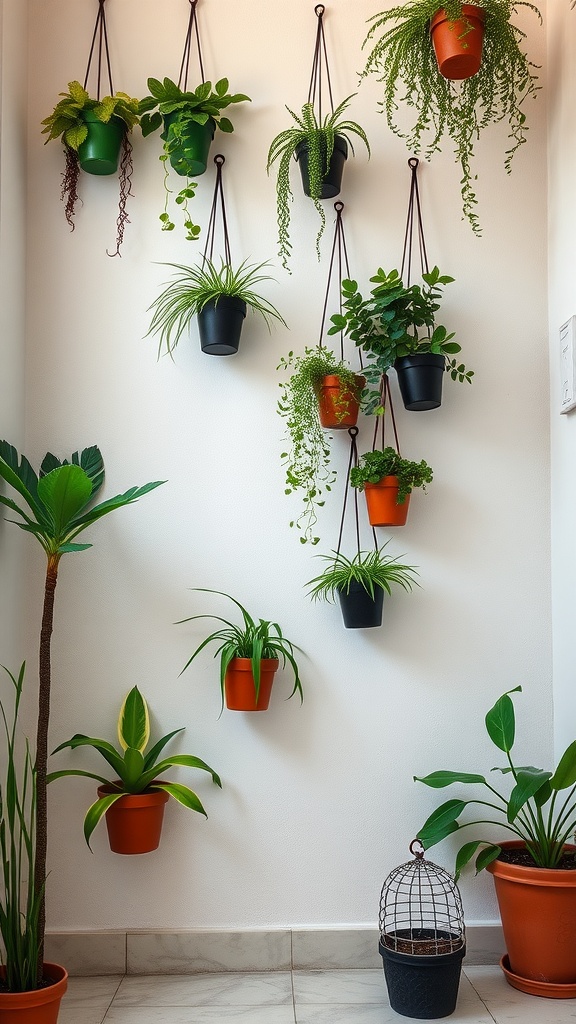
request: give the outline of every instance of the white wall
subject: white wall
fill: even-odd
[[[122,260],[105,256],[114,236],[116,180],[84,178],[76,231],[70,235],[58,197],[63,158],[57,144],[44,148],[38,126],[69,79],[83,75],[95,10],[71,0],[31,0],[29,236],[30,288],[27,381],[27,431],[30,456],[99,443],[107,464],[107,494],[155,478],[170,481],[157,492],[93,528],[93,550],[64,559],[57,594],[52,745],[79,731],[113,738],[117,707],[128,688],[137,683],[149,699],[158,731],[187,726],[178,749],[199,754],[223,775],[222,793],[200,777],[195,785],[209,812],[208,822],[170,805],[159,854],[126,860],[110,854],[102,829],[87,852],[80,827],[93,787],[77,779],[57,784],[52,791],[49,920],[51,928],[198,927],[374,923],[383,877],[400,860],[435,799],[411,777],[444,766],[487,771],[495,761],[481,725],[486,711],[502,691],[521,682],[519,757],[548,764],[552,751],[546,287],[545,102],[530,104],[530,132],[509,179],[503,172],[504,130],[493,130],[477,145],[482,240],[460,218],[458,172],[449,151],[422,168],[421,181],[430,258],[457,279],[447,292],[443,321],[458,332],[466,362],[477,371],[473,387],[447,384],[443,408],[421,416],[397,410],[404,453],[430,462],[436,474],[428,496],[415,495],[408,526],[391,538],[390,549],[420,567],[422,590],[388,600],[381,631],[345,632],[336,607],[310,605],[302,590],[319,565],[287,526],[299,506],[283,495],[282,423],[276,413],[280,355],[316,342],[328,264],[315,261],[313,211],[297,189],[293,210],[294,274],[278,271],[266,294],[286,313],[291,333],[246,322],[240,355],[227,360],[202,356],[195,333],[170,359],[157,360],[146,311],[168,274],[159,261],[194,262],[199,247],[158,231],[163,199],[158,140],[135,137],[134,197]],[[236,133],[216,144],[227,157],[225,184],[234,256],[262,260],[275,254],[274,183],[265,176],[266,147],[288,119],[284,107],[305,101],[315,28],[312,2],[270,5],[261,0],[199,5],[208,76],[228,75],[233,89],[247,92],[254,101],[235,112]],[[194,585],[227,590],[257,615],[274,618],[303,650],[304,706],[284,702],[290,678],[278,679],[269,714],[253,717],[219,711],[218,671],[209,653],[180,679],[179,671],[203,634],[201,625],[173,626],[175,620],[200,612],[228,613],[225,603],[189,592]],[[343,198],[352,271],[365,285],[377,265],[399,265],[409,182],[406,150],[384,127],[376,82],[364,82],[349,114],[365,126],[374,150],[370,164],[361,150],[347,165]],[[116,87],[141,96],[148,76],[177,75],[188,5],[178,1],[124,0],[107,6]],[[337,98],[354,91],[362,61],[360,46],[373,2],[333,0],[325,20]],[[462,883],[468,920],[491,920],[497,915],[488,878]],[[40,551],[29,576],[29,647],[36,645],[42,575]],[[323,552],[336,545],[341,488],[320,523]],[[535,61],[543,59],[544,35],[531,16],[521,16]],[[193,203],[205,226],[213,178],[208,172]],[[333,440],[340,481],[347,457],[345,439]],[[456,844],[446,843],[434,856],[451,864]],[[81,756],[58,755],[58,765],[80,765]]]

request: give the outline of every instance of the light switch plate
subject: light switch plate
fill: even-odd
[[[575,364],[576,340],[576,316],[573,315],[560,329],[560,358],[561,380],[561,413],[566,413],[576,407],[576,368]]]

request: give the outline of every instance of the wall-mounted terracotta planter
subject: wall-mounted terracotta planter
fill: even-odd
[[[228,667],[225,678],[225,699],[227,708],[236,711],[264,711],[268,709],[274,676],[279,664],[278,659],[262,659],[260,669],[260,686],[257,702],[255,694],[255,687],[250,658],[234,658]]]
[[[356,425],[359,413],[360,403],[360,395],[365,383],[365,378],[359,375],[355,377],[356,385],[353,390],[343,384],[337,375],[329,375],[324,377],[320,386],[318,397],[319,416],[322,427],[332,429],[345,429]]]
[[[88,131],[87,137],[78,149],[78,158],[81,169],[88,173],[96,175],[111,175],[117,172],[123,140],[127,131],[126,124],[122,119],[114,116],[106,123],[102,122],[90,111],[85,111],[82,116],[86,124]]]
[[[348,146],[345,137],[335,135],[334,146],[328,170],[323,177],[323,184],[320,199],[335,198],[340,192],[344,167],[348,154]],[[308,143],[304,141],[296,146],[295,154],[300,168],[304,193],[310,198],[310,191],[308,161]],[[322,147],[322,160],[325,165],[325,149]]]
[[[449,21],[444,8],[440,8],[431,20],[430,30],[439,70],[443,77],[453,80],[461,80],[473,77],[478,71],[481,64],[485,14],[483,8],[470,4],[463,4],[462,9],[464,18],[456,21]]]
[[[198,314],[198,322],[201,347],[203,352],[210,355],[233,355],[238,351],[243,323],[246,315],[246,303],[234,296],[222,295],[215,301],[209,301]]]
[[[21,993],[12,993],[0,992],[0,1024],[57,1024],[61,1000],[67,989],[68,974],[62,966],[46,962],[43,966],[45,977],[50,979],[54,983],[43,988]],[[0,967],[0,978],[5,977],[5,969]]]
[[[442,399],[442,387],[446,364],[445,356],[431,353],[407,356],[396,359],[394,366],[397,373],[399,387],[405,408],[409,411],[427,411],[440,407]]]
[[[410,498],[409,493],[402,504],[397,504],[399,488],[398,476],[386,476],[376,484],[368,483],[364,484],[364,489],[370,525],[375,526],[404,526],[407,520]]]
[[[151,852],[159,847],[165,806],[169,796],[164,790],[155,791],[124,795],[107,810],[105,815],[111,852],[127,855],[137,855]],[[102,797],[116,791],[113,786],[103,786],[98,788],[98,796]]]
[[[169,156],[169,160],[172,167],[181,177],[194,177],[205,173],[207,166],[211,144],[214,136],[216,124],[210,117],[204,125],[190,120],[182,131],[179,145],[173,149]],[[170,139],[170,127],[178,114],[166,114],[164,118],[164,129],[160,137],[165,141]]]
[[[374,598],[369,594],[360,582],[352,580],[348,590],[344,589],[338,592],[339,599],[345,628],[372,628],[381,626],[382,621],[384,594],[383,587],[374,586]]]

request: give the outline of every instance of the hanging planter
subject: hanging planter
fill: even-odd
[[[234,657],[226,670],[224,687],[226,707],[230,710],[247,712],[266,711],[269,705],[274,677],[279,665],[279,660],[275,658],[263,658],[260,662],[260,675],[259,686],[257,692],[251,658]]]
[[[407,519],[410,501],[409,493],[400,504],[399,499],[399,480],[397,476],[391,475],[383,477],[378,483],[364,483],[363,488],[365,495],[369,521],[373,527],[390,527],[405,526]]]
[[[444,8],[440,8],[432,17],[430,25],[431,37],[440,73],[449,80],[464,80],[472,77],[480,70],[484,32],[485,12],[480,6],[462,3],[462,18],[452,21]]]
[[[238,350],[243,322],[246,315],[246,302],[234,296],[220,295],[217,299],[208,301],[198,313],[198,323],[201,346],[202,351],[207,354],[216,355],[228,355],[235,354]]]
[[[323,376],[318,386],[318,409],[320,421],[323,428],[330,429],[345,429],[356,425],[360,409],[361,393],[365,384],[365,378],[355,373],[353,383],[336,374],[329,374]]]
[[[353,487],[364,491],[370,524],[374,527],[383,527],[404,526],[407,520],[411,491],[415,488],[422,487],[424,491],[433,478],[432,470],[425,461],[415,462],[402,458],[397,450],[391,447],[386,447],[381,450],[376,449],[362,455],[359,463],[350,470],[350,482]],[[382,416],[382,429],[384,425],[384,416]],[[399,439],[396,434],[396,445]]]
[[[87,130],[86,139],[78,146],[78,158],[80,167],[83,171],[96,175],[110,175],[117,172],[122,148],[127,129],[126,124],[120,117],[112,116],[108,122],[102,122],[93,111],[86,110],[83,116]]]
[[[108,836],[111,851],[123,855],[136,855],[148,853],[157,849],[160,842],[165,806],[169,798],[168,793],[163,791],[126,794],[112,804],[105,813]],[[107,785],[98,788],[98,797],[101,799],[118,792],[118,785]]]
[[[43,976],[49,983],[42,988],[21,992],[7,992],[3,991],[0,984],[0,1024],[57,1024],[61,1001],[67,990],[68,973],[61,965],[45,962],[43,966]],[[6,974],[5,967],[1,966],[0,971],[0,983],[5,980]]]
[[[322,138],[320,144],[320,161],[323,168],[318,198],[323,199],[335,198],[340,193],[345,162],[348,156],[348,146],[346,140],[343,136],[336,134],[334,138],[332,152],[328,160],[327,139]],[[309,198],[314,198],[316,190],[314,183],[315,168],[310,168],[310,162],[315,160],[313,144],[309,139],[305,139],[296,146],[294,153],[300,169],[304,194]]]
[[[430,353],[402,356],[395,360],[394,365],[397,375],[399,387],[405,408],[409,411],[428,411],[440,407],[442,399],[442,386],[444,374],[446,367],[446,355]]]
[[[351,629],[380,627],[382,623],[384,595],[384,587],[374,584],[372,594],[367,590],[364,583],[358,580],[350,580],[347,586],[340,587],[337,591],[345,628]]]
[[[170,164],[177,174],[184,177],[199,176],[206,172],[210,149],[216,129],[216,122],[211,116],[202,124],[190,119],[185,121],[181,119],[177,113],[163,115],[164,129],[160,136],[166,144],[165,151],[168,155]]]

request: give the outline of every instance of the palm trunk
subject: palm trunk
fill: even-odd
[[[47,849],[47,787],[46,782],[48,750],[48,734],[50,711],[51,671],[51,639],[53,624],[54,599],[60,555],[49,555],[45,583],[45,590],[39,650],[39,698],[36,751],[36,784],[37,790],[35,863],[34,867],[35,891],[41,898],[38,926],[38,938],[39,948],[37,968],[37,983],[39,987],[42,980],[44,954],[45,912],[44,886],[46,875]]]

